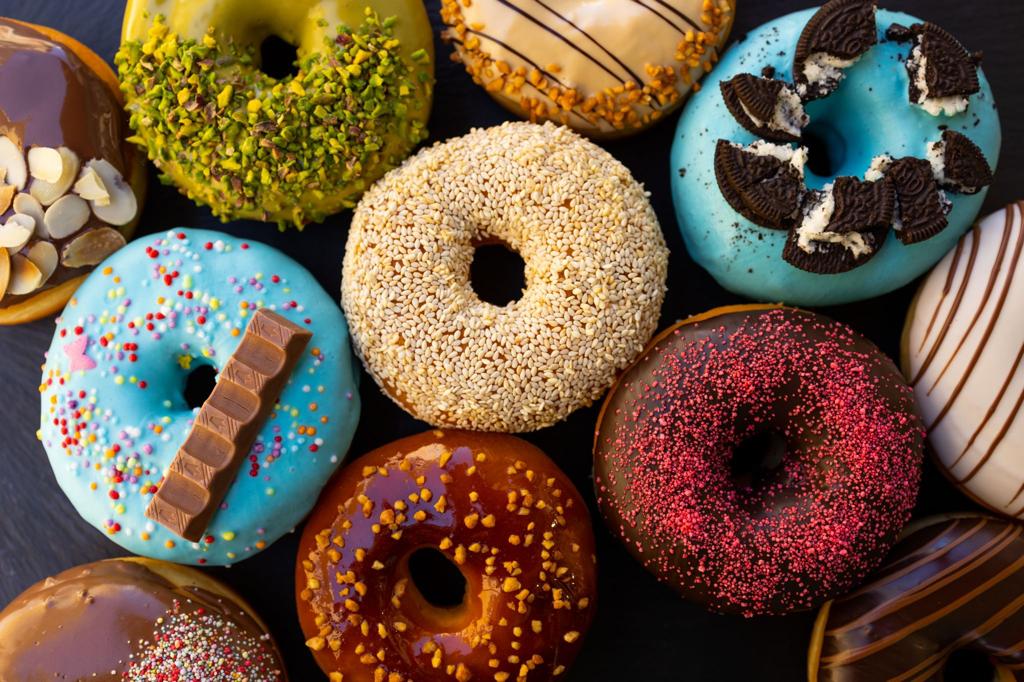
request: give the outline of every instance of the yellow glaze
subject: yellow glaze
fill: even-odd
[[[257,47],[254,68],[258,68],[258,47],[267,37],[276,36],[297,47],[298,59],[322,51],[325,38],[334,39],[340,26],[356,28],[365,23],[367,10],[371,10],[382,20],[392,17],[397,19],[391,30],[400,43],[398,54],[407,65],[416,85],[412,94],[416,106],[410,106],[406,120],[426,124],[430,111],[434,78],[434,53],[432,32],[422,0],[127,0],[122,29],[122,43],[145,40],[157,16],[179,38],[201,41],[211,28],[219,43]],[[301,225],[354,205],[364,189],[411,152],[409,141],[397,135],[388,135],[374,162],[364,164],[358,177],[347,183],[341,183],[325,192],[304,192],[300,196],[276,197],[254,210],[224,209],[179,165],[165,160],[156,164],[185,194],[202,203],[210,204],[223,219],[248,218]],[[412,54],[429,54],[429,59],[413,59]]]

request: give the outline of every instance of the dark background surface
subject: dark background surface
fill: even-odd
[[[598,615],[569,680],[797,680],[805,677],[805,655],[814,613],[748,620],[709,614],[660,585],[625,553],[595,517],[601,583]],[[56,484],[37,438],[39,369],[54,328],[51,319],[0,331],[0,438],[0,606],[36,580],[77,564],[123,554],[119,547],[80,520]],[[1024,25],[1024,0],[992,0],[982,3],[959,0],[882,0],[883,7],[923,16],[951,31],[971,50],[985,50],[984,67],[1000,107],[1004,140],[1000,164],[986,204],[985,214],[1024,196],[1024,99],[1020,71]],[[689,259],[676,227],[669,191],[668,155],[678,114],[654,129],[625,141],[604,144],[648,188],[671,250],[669,291],[662,313],[662,325],[715,306],[738,302]],[[139,233],[159,232],[178,225],[211,228],[266,241],[306,265],[332,295],[339,291],[341,264],[349,213],[297,232],[280,233],[271,225],[241,221],[224,226],[171,188],[159,185],[153,175]],[[228,569],[208,569],[246,596],[268,622],[286,656],[293,681],[322,679],[297,626],[293,596],[293,572],[298,533],[292,533],[256,557]],[[117,0],[0,0],[0,14],[53,26],[83,42],[110,61],[117,49],[123,4]],[[448,58],[451,50],[438,41],[438,82],[430,127],[433,141],[459,135],[476,126],[488,126],[510,118]],[[593,508],[590,446],[597,409],[578,410],[567,422],[525,437],[545,450],[568,472]],[[896,358],[904,316],[915,284],[885,297],[822,311],[855,327]],[[363,413],[351,453],[355,455],[426,427],[401,411],[363,374]],[[972,507],[927,462],[917,516]],[[809,6],[808,0],[740,0],[732,41],[768,19]],[[439,0],[427,0],[432,23],[438,24]]]

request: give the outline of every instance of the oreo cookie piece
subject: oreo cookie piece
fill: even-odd
[[[841,177],[823,189],[808,193],[802,209],[802,220],[790,233],[783,251],[783,259],[800,269],[819,274],[835,274],[851,270],[870,260],[883,244],[894,215],[895,195],[891,183],[885,179],[875,182],[867,182],[851,177]]]
[[[804,110],[803,104],[796,92],[785,82],[771,78],[759,78],[750,74],[743,73],[719,84],[724,102],[736,121],[747,130],[763,139],[775,142],[799,142],[803,127],[810,121]]]
[[[926,22],[912,25],[909,29],[912,35],[912,50],[906,61],[906,66],[909,76],[909,100],[935,116],[941,115],[952,116],[967,110],[970,96],[980,91],[980,83],[978,75],[978,60],[952,35],[937,25]]]
[[[934,177],[931,164],[926,160],[910,157],[905,157],[891,162],[885,172],[885,177],[894,187],[896,198],[896,215],[893,225],[897,237],[905,244],[914,244],[933,237],[943,230],[948,224],[947,218],[951,205],[945,198]]]
[[[794,56],[793,77],[797,92],[804,101],[825,97],[835,90],[844,77],[843,69],[850,67],[877,42],[877,29],[875,19],[876,3],[872,0],[829,0],[810,19],[799,37]]]
[[[745,218],[760,226],[775,229],[788,229],[798,216],[803,196],[806,191],[803,175],[803,167],[806,161],[806,150],[777,145],[759,140],[747,148],[720,139],[716,147],[714,167],[720,191],[732,208]]]
[[[940,141],[930,144],[928,148],[928,158],[935,178],[939,185],[945,189],[962,194],[975,194],[984,187],[990,185],[993,179],[992,170],[979,147],[963,134],[952,130],[945,130]]]

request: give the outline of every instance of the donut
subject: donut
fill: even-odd
[[[303,519],[347,451],[358,419],[359,399],[344,317],[338,307],[304,268],[274,249],[217,232],[184,228],[135,240],[107,260],[85,282],[60,316],[42,373],[40,438],[59,484],[83,519],[133,554],[182,563],[229,565],[260,552]],[[300,355],[275,343],[272,336],[288,331],[277,326],[261,327],[274,314],[279,322],[313,334]]]
[[[343,267],[342,300],[358,355],[384,392],[414,416],[435,426],[521,433],[551,425],[598,398],[612,382],[615,374],[638,354],[655,329],[666,287],[668,251],[646,192],[624,166],[594,144],[554,124],[506,123],[426,148],[375,185],[360,202],[349,233]],[[501,308],[480,299],[470,284],[470,268],[477,245],[501,243],[525,260],[525,287],[520,298]]]
[[[506,109],[533,122],[551,120],[595,137],[619,137],[643,130],[681,106],[690,92],[700,89],[699,80],[712,68],[729,34],[734,18],[735,0],[673,0],[653,2],[564,0],[553,4],[537,0],[515,4],[498,0],[442,0],[441,16],[447,27],[441,36],[454,47],[452,59],[464,64],[469,75]]]
[[[331,682],[417,682],[487,680],[502,682],[557,679],[578,654],[596,607],[594,538],[587,509],[575,486],[541,450],[513,436],[458,431],[431,431],[386,444],[346,466],[322,495],[301,538],[296,576],[299,619],[309,648]],[[439,565],[455,575],[445,579]]]
[[[20,324],[57,313],[93,267],[130,238],[137,223],[145,190],[145,158],[125,139],[128,129],[116,78],[107,63],[78,41],[53,29],[0,17],[0,248],[0,307],[0,325]]]
[[[977,59],[940,27],[902,13],[877,9],[871,0],[832,0],[821,7],[783,16],[752,31],[747,39],[728,50],[680,118],[671,155],[671,185],[677,220],[690,256],[729,291],[756,300],[806,306],[835,305],[878,296],[905,285],[931,268],[972,224],[983,203],[999,154],[1001,131],[994,99]]]
[[[1020,456],[1024,446],[1024,304],[1024,202],[1017,202],[983,220],[959,241],[955,250],[944,258],[921,284],[908,315],[902,340],[902,368],[915,391],[914,395],[928,433],[928,442],[937,464],[956,487],[981,504],[999,513],[1018,518],[1024,515],[1024,464]]]
[[[662,332],[619,380],[604,403],[594,437],[594,481],[598,504],[610,530],[621,538],[628,551],[661,581],[709,610],[746,616],[777,615],[810,608],[852,587],[879,563],[910,515],[919,485],[923,435],[910,392],[894,364],[867,340],[841,324],[807,311],[749,305],[719,308],[688,319]]]
[[[107,560],[78,566],[36,583],[15,599],[0,613],[0,678],[7,680],[92,680],[113,682],[123,680],[245,680],[249,682],[286,682],[283,659],[265,625],[251,607],[225,585],[196,570],[154,560],[127,558]]]
[[[1019,569],[1024,561],[1022,526],[979,514],[933,517],[914,523],[866,585],[823,606],[814,627],[809,656],[808,673],[810,682],[865,680],[914,680],[941,679],[952,654],[967,649],[986,658],[994,669],[993,680],[1017,680],[1024,660],[1024,596],[1024,579]]]
[[[300,227],[352,206],[368,185],[398,163],[425,137],[433,90],[433,40],[422,0],[290,0],[285,3],[260,0],[129,0],[125,9],[121,46],[115,59],[135,138],[162,174],[190,199],[207,206],[222,220],[253,219]],[[260,46],[271,35],[298,47],[294,74],[278,78],[261,71]]]

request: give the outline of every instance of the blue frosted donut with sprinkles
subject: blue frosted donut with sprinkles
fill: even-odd
[[[138,239],[109,258],[86,280],[60,316],[42,373],[40,438],[59,484],[84,519],[125,549],[140,555],[187,564],[227,565],[248,558],[269,546],[304,518],[324,485],[345,456],[358,421],[360,405],[346,322],[338,305],[303,267],[271,247],[210,230],[179,229]],[[225,427],[223,442],[202,429],[217,394],[228,396],[217,404],[229,414],[254,397],[233,384],[246,342],[265,316],[302,333],[309,341],[279,376],[260,379],[254,385],[275,385],[275,392],[262,394],[266,414]],[[198,496],[175,497],[177,519],[203,520],[198,533],[183,533],[153,514],[157,497],[170,499],[171,478],[191,476],[185,488],[210,494],[216,476],[227,476],[224,489],[204,499],[206,517],[191,506]],[[214,456],[229,451],[228,430],[235,437],[249,429],[251,444],[238,439],[230,465],[212,464]],[[258,359],[270,357],[274,345],[257,339]],[[223,452],[208,445],[221,442]],[[202,390],[204,372],[210,385]]]

